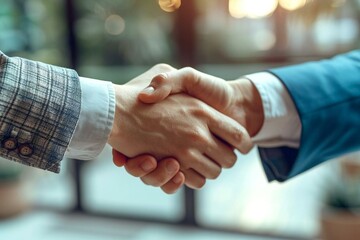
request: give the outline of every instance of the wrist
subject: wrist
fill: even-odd
[[[114,147],[114,142],[119,141],[119,136],[121,136],[120,131],[121,131],[120,120],[119,120],[121,113],[120,115],[120,110],[124,108],[124,99],[122,99],[123,94],[124,92],[122,88],[124,86],[120,85],[113,84],[115,95],[115,112],[112,127],[107,141],[110,145]]]
[[[116,100],[115,115],[111,131],[108,139],[108,143],[116,150],[129,157],[134,157],[140,153],[139,149],[140,145],[139,136],[145,136],[146,131],[141,128],[148,125],[143,121],[141,114],[142,114],[141,104],[139,104],[137,99],[137,95],[141,88],[138,89],[126,84],[124,85],[114,85]]]
[[[235,105],[243,111],[244,117],[244,122],[243,124],[246,129],[251,137],[255,136],[260,130],[264,122],[264,111],[262,101],[260,94],[254,84],[250,80],[243,78],[230,82],[231,85],[234,91],[235,101]]]

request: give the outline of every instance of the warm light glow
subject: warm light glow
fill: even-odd
[[[280,6],[287,10],[292,11],[298,9],[302,7],[306,4],[307,0],[279,0],[279,2]]]
[[[263,29],[255,32],[253,41],[257,49],[261,51],[264,51],[272,49],[275,46],[276,42],[276,37],[273,32],[268,29]]]
[[[275,10],[278,4],[278,0],[229,0],[229,11],[231,16],[237,18],[247,17],[252,18],[258,18],[265,17],[272,14]]]
[[[173,12],[178,9],[181,5],[181,0],[158,0],[159,5],[161,9],[167,12]]]
[[[229,11],[231,16],[235,18],[242,18],[247,16],[246,10],[244,6],[243,6],[244,4],[242,0],[229,0]]]
[[[125,29],[125,22],[123,18],[121,16],[117,15],[113,14],[115,15],[111,15],[108,17],[107,18],[105,22],[105,28],[106,32],[112,35],[120,35]]]

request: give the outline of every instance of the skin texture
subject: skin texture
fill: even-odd
[[[203,73],[191,68],[185,68],[160,74],[154,77],[148,88],[147,88],[139,94],[139,99],[144,102],[149,103],[153,103],[160,102],[171,94],[181,93],[185,93],[198,99],[218,110],[243,125],[248,131],[250,136],[254,136],[260,129],[263,123],[264,119],[263,109],[260,95],[254,85],[247,79],[240,79],[232,81],[228,81]]]
[[[146,153],[161,161],[157,163],[159,168],[153,170],[146,181],[149,185],[161,186],[158,182],[163,182],[172,176],[172,182],[180,182],[185,175],[185,184],[192,188],[201,188],[205,183],[205,179],[214,179],[218,177],[222,168],[228,168],[233,166],[236,160],[236,156],[233,151],[233,146],[245,154],[253,147],[250,138],[246,130],[235,120],[225,115],[197,99],[184,94],[175,94],[163,99],[156,104],[147,104],[139,101],[138,96],[141,91],[164,65],[155,67],[124,85],[115,85],[116,105],[114,124],[108,142],[114,149],[129,157],[134,157]],[[175,172],[179,168],[168,158],[176,158],[180,165],[183,176],[173,176],[165,171]],[[161,181],[153,180],[157,176]],[[170,186],[167,192],[173,192]],[[143,161],[140,166],[146,165]],[[135,171],[132,175],[138,175]]]

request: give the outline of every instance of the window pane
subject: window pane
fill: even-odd
[[[183,215],[183,206],[182,202],[183,196],[182,190],[173,195],[168,195],[164,193],[159,189],[144,185],[139,179],[133,177],[126,173],[123,168],[119,168],[115,167],[112,161],[111,148],[107,146],[97,160],[93,162],[88,162],[84,168],[83,182],[84,184],[84,193],[83,197],[85,204],[86,210],[91,210],[97,212],[108,213],[116,215],[123,214],[164,220],[175,221],[182,219]]]
[[[41,61],[62,66],[68,65],[67,48],[67,38],[65,28],[63,5],[62,1],[50,0],[52,1],[40,0],[22,1],[0,0],[0,27],[1,31],[0,42],[0,49],[8,55],[14,55],[26,57],[30,59]]]
[[[31,177],[34,183],[32,187],[33,194],[34,200],[35,205],[65,210],[69,210],[73,208],[75,203],[75,185],[71,170],[69,165],[72,164],[72,160],[67,159],[62,160],[61,170],[60,174],[56,174],[38,169],[31,169]]]
[[[118,67],[124,65],[150,65],[161,62],[172,62],[174,53],[171,40],[172,22],[173,14],[169,14],[162,11],[156,1],[142,1],[138,0],[116,1],[81,0],[83,1],[77,1],[77,6],[79,15],[75,24],[80,51],[80,66],[90,67],[88,66]]]
[[[30,59],[63,66],[68,66],[67,48],[66,44],[67,40],[64,27],[64,15],[62,1],[50,0],[36,0],[24,1],[0,0],[0,50],[11,56],[21,56]],[[61,209],[69,209],[73,207],[74,201],[74,184],[69,169],[69,160],[63,160],[60,175],[25,166],[5,160],[0,160],[3,162],[1,169],[3,177],[10,176],[10,177],[20,173],[20,182],[26,186],[24,189],[24,195],[30,198],[34,205],[53,207]]]
[[[198,192],[198,200],[197,204],[198,208],[197,216],[200,222],[205,225],[229,229],[267,233],[279,235],[289,235],[314,238],[319,232],[320,216],[321,210],[325,203],[326,192],[333,187],[338,185],[339,179],[339,171],[337,162],[329,162],[285,183],[278,183],[276,182],[268,183],[262,168],[256,148],[252,152],[245,156],[239,154],[237,163],[235,167],[229,170],[225,170],[220,178],[215,181],[210,183],[202,190]]]
[[[289,11],[279,5],[268,17],[254,18],[241,18],[237,19],[231,16],[229,8],[230,2],[246,2],[250,4],[262,2],[253,0],[207,1],[198,0],[199,16],[197,20],[197,56],[200,69],[208,73],[227,79],[234,79],[245,74],[261,71],[271,68],[277,65],[288,65],[301,61],[317,59],[355,49],[359,46],[359,1],[340,1],[333,5],[326,1],[310,1],[321,5],[324,10],[311,24],[308,20],[315,15],[312,9],[307,8],[297,11]],[[337,161],[328,162],[302,175],[284,183],[268,183],[265,176],[256,149],[247,156],[239,155],[238,161],[234,169],[224,170],[221,176],[215,181],[209,181],[203,190],[199,191],[197,197],[197,217],[201,224],[222,228],[275,234],[280,235],[292,235],[312,238],[318,235],[320,228],[321,210],[327,204],[329,192],[338,191],[341,181],[340,168]],[[245,8],[236,8],[240,11]]]
[[[271,3],[277,4],[277,0],[264,1],[260,0],[243,0],[215,1],[197,0],[198,16],[196,21],[197,47],[197,55],[200,63],[246,62],[264,60],[268,61],[275,60],[288,60],[292,57],[303,57],[326,56],[350,50],[359,46],[359,23],[358,12],[359,6],[357,1],[337,1],[333,5],[328,1],[317,1],[295,11],[290,11],[278,4],[275,9]],[[316,9],[324,9],[317,13]],[[295,3],[304,1],[291,1]],[[284,0],[280,2],[292,2]],[[245,17],[247,13],[249,17]]]
[[[118,1],[105,1],[84,0],[76,2],[79,14],[75,25],[77,37],[79,44],[79,57],[80,61],[79,72],[81,76],[113,81],[115,83],[125,83],[145,71],[151,66],[160,62],[171,62],[174,58],[171,36],[173,14],[169,14],[161,10],[157,1],[142,1],[138,0]],[[84,165],[82,182],[84,186],[83,197],[86,210],[117,215],[125,214],[141,217],[158,218],[173,221],[180,220],[183,216],[182,191],[174,195],[167,195],[160,190],[144,185],[140,180],[128,175],[124,169],[115,167],[112,162],[111,149],[107,147],[97,161],[88,162]]]

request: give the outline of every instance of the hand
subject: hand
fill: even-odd
[[[180,166],[177,160],[171,158],[163,159],[158,162],[155,158],[149,155],[143,155],[139,156],[129,159],[124,155],[113,149],[113,160],[115,165],[119,167],[125,166],[127,172],[135,177],[140,177],[145,184],[157,187],[161,187],[164,192],[168,194],[172,194],[182,187],[185,181],[185,177],[183,173],[179,170]]]
[[[172,93],[184,92],[190,95],[200,99],[210,105],[222,112],[235,119],[246,127],[251,136],[255,135],[262,126],[264,117],[261,99],[256,89],[248,79],[241,79],[230,82],[226,82],[222,79],[217,78],[197,71],[191,68],[185,68],[178,71],[174,70],[165,74],[157,75],[152,81],[149,87],[140,93],[139,99],[145,103],[154,103],[162,100]],[[166,193],[174,192],[182,186],[174,184],[170,179],[169,183],[165,183],[167,191],[163,189]],[[152,182],[161,182],[161,179],[155,175],[143,173],[142,180],[150,178]],[[163,168],[162,172],[166,172],[164,166],[158,166],[157,169]]]
[[[161,164],[158,165],[158,161],[153,156],[149,155],[142,155],[138,156],[129,159],[124,155],[114,149],[112,150],[113,156],[113,161],[116,166],[121,167],[125,166],[127,172],[135,177],[139,177],[145,185],[150,185],[156,187],[160,187],[165,193],[170,194],[174,193],[183,186],[185,181],[185,177],[183,173],[179,171],[180,167],[179,163],[174,159],[171,158],[160,160]],[[163,64],[159,64],[149,70],[147,73],[153,76],[149,76],[149,79],[146,79],[146,85],[149,83],[151,78],[157,74],[164,72],[172,71],[176,69],[168,65]],[[186,180],[191,183],[192,179],[191,179]]]
[[[144,153],[149,153],[159,159],[170,156],[176,157],[179,161],[188,185],[194,188],[201,187],[204,183],[204,178],[216,178],[220,173],[222,167],[230,167],[234,164],[236,157],[230,146],[217,138],[218,137],[236,147],[243,152],[249,151],[252,146],[249,136],[243,128],[233,120],[223,115],[199,101],[182,95],[173,96],[157,104],[151,106],[137,102],[137,95],[146,84],[153,76],[154,68],[125,85],[115,87],[117,102],[114,125],[108,141],[115,149],[131,157]],[[212,133],[217,134],[216,138]],[[188,183],[188,179],[193,180]]]
[[[228,82],[216,77],[203,73],[191,68],[185,68],[160,74],[154,77],[150,85],[139,94],[139,99],[145,103],[154,103],[159,102],[166,98],[169,94],[181,93],[181,91],[201,100],[221,112],[235,120],[245,127],[248,131],[250,136],[254,136],[260,129],[263,124],[264,118],[263,108],[261,98],[255,86],[247,79],[240,79]]]

